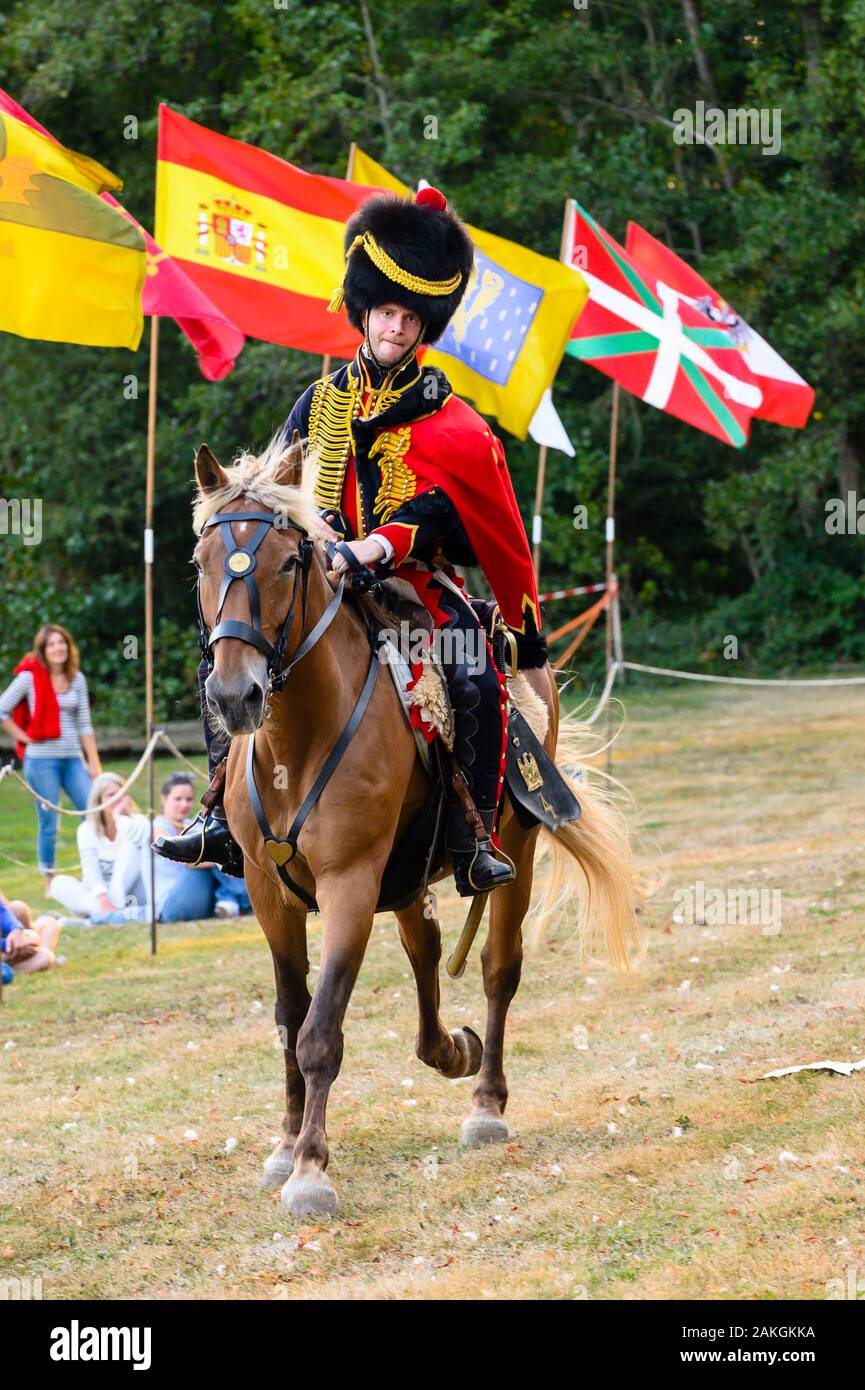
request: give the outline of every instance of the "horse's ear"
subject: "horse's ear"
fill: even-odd
[[[206,494],[213,492],[228,484],[228,479],[223,469],[209,448],[207,444],[203,444],[198,447],[195,456],[195,474],[201,493]]]
[[[304,454],[301,436],[296,428],[292,433],[291,439],[280,460],[277,470],[275,479],[278,483],[296,486],[301,486],[303,468]]]

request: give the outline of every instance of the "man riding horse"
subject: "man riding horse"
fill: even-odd
[[[466,896],[489,891],[513,880],[513,866],[495,857],[493,835],[504,782],[507,693],[484,631],[452,564],[479,566],[491,588],[504,623],[516,635],[521,667],[541,667],[546,661],[531,554],[506,465],[503,446],[481,417],[454,393],[441,370],[418,363],[418,349],[439,339],[464,298],[473,269],[473,247],[466,230],[438,191],[427,186],[412,200],[389,195],[373,196],[348,222],[345,236],[346,270],[329,308],[344,307],[363,340],[352,362],[308,386],[283,426],[286,446],[298,432],[317,461],[316,497],[323,517],[321,535],[334,544],[330,568],[338,575],[361,566],[376,566],[379,577],[406,581],[439,630],[451,629],[450,658],[443,659],[454,716],[454,755],[472,796],[450,787],[447,848],[459,894]],[[183,834],[157,841],[157,852],[182,863],[213,861],[242,873],[242,858],[227,826],[218,775],[203,802],[210,813]],[[230,739],[209,728],[204,683],[209,668],[206,659],[200,669],[205,734],[211,776],[225,757]],[[472,799],[483,823],[483,836],[472,827]]]

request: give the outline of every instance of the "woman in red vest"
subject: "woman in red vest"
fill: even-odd
[[[23,774],[29,786],[48,801],[58,805],[62,789],[77,809],[85,809],[92,778],[102,772],[90,715],[87,684],[79,665],[79,653],[70,632],[58,624],[44,624],[34,638],[33,650],[15,667],[15,677],[0,697],[0,725],[16,742],[16,753],[23,762]],[[40,871],[46,876],[46,892],[55,871],[57,812],[36,801],[38,822],[37,851]]]

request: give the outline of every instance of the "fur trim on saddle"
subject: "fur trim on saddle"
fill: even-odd
[[[429,741],[438,734],[448,751],[452,751],[454,744],[454,723],[453,714],[446,686],[440,672],[431,664],[424,662],[421,672],[407,689],[407,699],[412,713],[417,715],[416,725]]]
[[[532,687],[523,672],[518,672],[516,676],[509,678],[508,683],[510,702],[522,714],[535,736],[543,743],[549,729],[549,708]]]
[[[406,699],[412,713],[412,722],[429,742],[436,736],[441,737],[447,749],[452,752],[454,744],[454,720],[450,699],[442,673],[432,663],[424,662],[419,672],[407,688]],[[543,743],[549,730],[549,710],[541,697],[537,694],[524,674],[520,672],[509,679],[508,687],[511,704],[522,714],[535,736]]]

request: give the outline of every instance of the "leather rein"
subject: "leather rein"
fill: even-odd
[[[334,594],[311,630],[301,641],[293,656],[285,662],[285,650],[300,593],[301,609],[301,635],[305,630],[309,572],[315,549],[305,529],[276,512],[218,512],[205,523],[205,529],[218,524],[226,551],[216,615],[216,625],[209,632],[203,617],[199,579],[197,587],[197,606],[200,647],[212,671],[214,642],[231,637],[258,648],[266,657],[270,692],[282,691],[292,670],[312,650],[334,619],[344,596],[345,576],[341,576]],[[271,831],[255,778],[255,733],[248,736],[246,766],[247,792],[269,856],[282,882],[310,909],[317,910],[316,900],[291,877],[286,866],[296,855],[299,834],[360,725],[375,686],[379,665],[370,633],[370,663],[363,686],[345,726],[282,840]],[[270,643],[262,634],[259,591],[255,575],[257,549],[270,529],[294,529],[302,537],[300,549],[294,557],[294,580],[289,607],[275,645]],[[232,582],[244,580],[250,602],[250,623],[220,618]],[[367,588],[374,577],[342,543],[326,548],[330,558],[336,550],[345,555],[359,588]],[[232,522],[260,522],[248,544],[237,545],[232,532]]]

